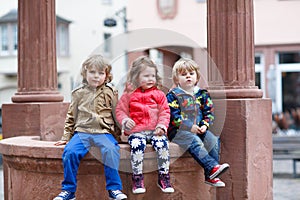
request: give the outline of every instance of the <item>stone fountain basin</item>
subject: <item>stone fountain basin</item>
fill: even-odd
[[[0,152],[3,156],[4,172],[5,184],[7,184],[7,191],[3,191],[12,199],[51,199],[60,192],[63,176],[62,155],[64,146],[55,146],[53,141],[42,141],[40,136],[19,136],[0,140]],[[157,179],[157,158],[156,153],[150,145],[148,145],[145,153],[144,166],[145,183],[147,192],[141,195],[133,195],[131,191],[131,178],[130,151],[129,144],[120,144],[120,166],[119,170],[123,185],[123,191],[128,195],[129,199],[189,199],[194,196],[200,196],[204,199],[210,199],[215,192],[210,190],[208,186],[204,183],[203,170],[194,160],[189,154],[185,153],[176,144],[170,143],[171,166],[170,167],[171,181],[175,189],[175,193],[171,194],[163,194],[156,185]],[[108,199],[105,189],[105,180],[103,166],[100,161],[101,157],[98,149],[92,148],[90,152],[84,158],[80,164],[77,178],[78,184],[76,195],[77,199]]]

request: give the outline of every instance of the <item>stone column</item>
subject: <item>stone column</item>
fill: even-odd
[[[19,1],[18,20],[19,37],[18,50],[18,92],[12,97],[12,101],[17,103],[30,102],[59,102],[63,101],[63,97],[57,90],[57,80],[56,57],[56,43],[55,39],[56,33],[55,0],[45,1],[26,0],[24,1]]]
[[[262,98],[262,91],[257,89],[255,85],[254,56],[254,38],[253,5],[253,0],[222,0],[224,1],[216,0],[209,0],[207,4],[208,8],[208,50],[211,58],[214,63],[210,63],[211,66],[216,65],[222,77],[218,77],[218,73],[210,66],[209,81],[213,89],[217,90],[224,86],[227,98],[253,97]]]
[[[270,99],[262,99],[262,91],[255,86],[254,55],[254,43],[253,0],[207,0],[208,12],[208,50],[211,60],[208,71],[209,87],[211,94],[215,98],[217,126],[223,127],[212,127],[220,132],[221,136],[221,162],[228,162],[231,166],[230,171],[221,177],[226,184],[225,189],[217,190],[217,199],[272,199],[272,143],[271,120],[271,103]],[[218,122],[218,112],[225,109],[223,123]]]
[[[63,96],[58,92],[57,83],[56,54],[56,27],[55,4],[55,0],[23,0],[18,2],[18,90],[12,98],[12,104],[3,104],[3,134],[4,138],[21,135],[41,135],[43,140],[56,140],[60,138],[63,131],[63,127],[66,109],[66,103],[63,103]]]
[[[2,105],[3,125],[3,137],[7,138],[16,136],[33,135],[41,136],[41,140],[59,140],[63,132],[64,121],[68,104],[63,102],[63,96],[58,92],[57,87],[56,52],[56,27],[55,4],[55,0],[18,0],[18,91],[12,98],[12,103]],[[4,177],[4,199],[10,199],[9,189],[10,185],[9,181],[11,177],[7,163],[4,161],[3,165]]]

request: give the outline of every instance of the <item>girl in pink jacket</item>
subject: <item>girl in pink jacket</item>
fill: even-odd
[[[128,134],[128,142],[131,148],[131,164],[133,173],[132,178],[132,191],[136,194],[145,192],[143,172],[143,159],[147,141],[152,143],[152,145],[157,153],[158,159],[158,185],[163,192],[170,193],[174,192],[174,190],[170,183],[169,168],[170,161],[169,154],[169,147],[168,140],[166,136],[170,118],[170,111],[165,94],[156,87],[161,83],[161,79],[158,75],[158,70],[156,65],[152,60],[145,56],[141,56],[134,61],[128,75],[127,82],[127,86],[125,91],[118,102],[116,109],[116,113],[117,121],[122,125],[122,129],[126,136]]]

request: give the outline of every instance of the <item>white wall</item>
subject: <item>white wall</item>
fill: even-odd
[[[207,30],[206,25],[206,3],[199,3],[195,0],[178,0],[178,7],[177,14],[174,19],[168,19],[162,20],[158,14],[156,1],[152,0],[128,0],[128,7],[129,29],[132,30],[146,28],[158,28],[170,30],[174,31],[187,37],[194,41],[201,47],[207,47],[206,34]]]
[[[300,43],[300,21],[299,23],[300,15],[300,0],[254,0],[254,12],[255,22],[254,20],[255,28],[255,45],[270,44],[283,44]]]
[[[66,67],[70,70],[69,78],[76,82],[81,81],[81,78],[79,74],[81,65],[84,61],[95,49],[103,47],[104,44],[103,31],[110,32],[114,35],[124,32],[122,23],[119,18],[114,16],[115,12],[119,10],[125,6],[126,1],[122,0],[114,0],[112,5],[103,5],[101,0],[91,0],[87,1],[77,0],[56,0],[56,14],[71,21],[70,28],[70,58],[61,58],[57,61],[59,66]],[[115,17],[119,22],[117,27],[113,28],[107,28],[103,26],[104,19],[108,17]],[[124,73],[124,61],[122,64],[122,70],[119,70],[119,63],[116,67],[116,62],[112,63],[113,67],[114,81],[117,82],[119,78],[118,76]],[[67,80],[68,78],[66,74],[62,74],[62,80]],[[110,60],[114,59],[115,54],[108,58]],[[67,100],[69,99],[66,93],[65,95]],[[71,82],[64,85],[71,85]]]
[[[18,5],[18,0],[0,0],[0,16],[2,16],[7,13],[11,10],[13,9],[17,9]]]
[[[185,35],[194,40],[202,47],[206,47],[207,40],[206,31],[207,33],[206,14],[207,12],[206,7],[206,3],[196,3],[196,0],[178,0],[178,7],[179,7],[177,15],[173,20],[168,19],[163,21],[158,15],[156,1],[138,0],[128,0],[128,6],[130,23],[129,24],[130,30],[133,30],[143,28],[160,28],[172,30]],[[300,14],[300,0],[253,0],[254,4],[254,17],[255,45],[270,44],[283,44],[300,43],[300,28],[299,24]]]

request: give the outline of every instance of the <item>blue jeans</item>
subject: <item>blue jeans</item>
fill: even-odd
[[[106,190],[122,190],[122,185],[121,180],[118,172],[120,157],[119,152],[120,148],[117,142],[114,137],[110,134],[91,134],[79,132],[76,132],[69,142],[65,147],[62,157],[64,170],[64,179],[62,183],[62,190],[66,190],[68,191],[75,192],[77,187],[77,181],[76,177],[81,159],[89,152],[91,146],[95,146],[99,148],[101,153],[102,159],[104,165],[104,169],[106,181]]]
[[[211,132],[207,131],[203,134],[199,135],[192,133],[188,131],[178,130],[175,136],[171,141],[175,143],[185,150],[189,150],[188,151],[197,162],[204,168],[205,175],[206,179],[209,175],[213,167],[219,164],[220,139]]]

